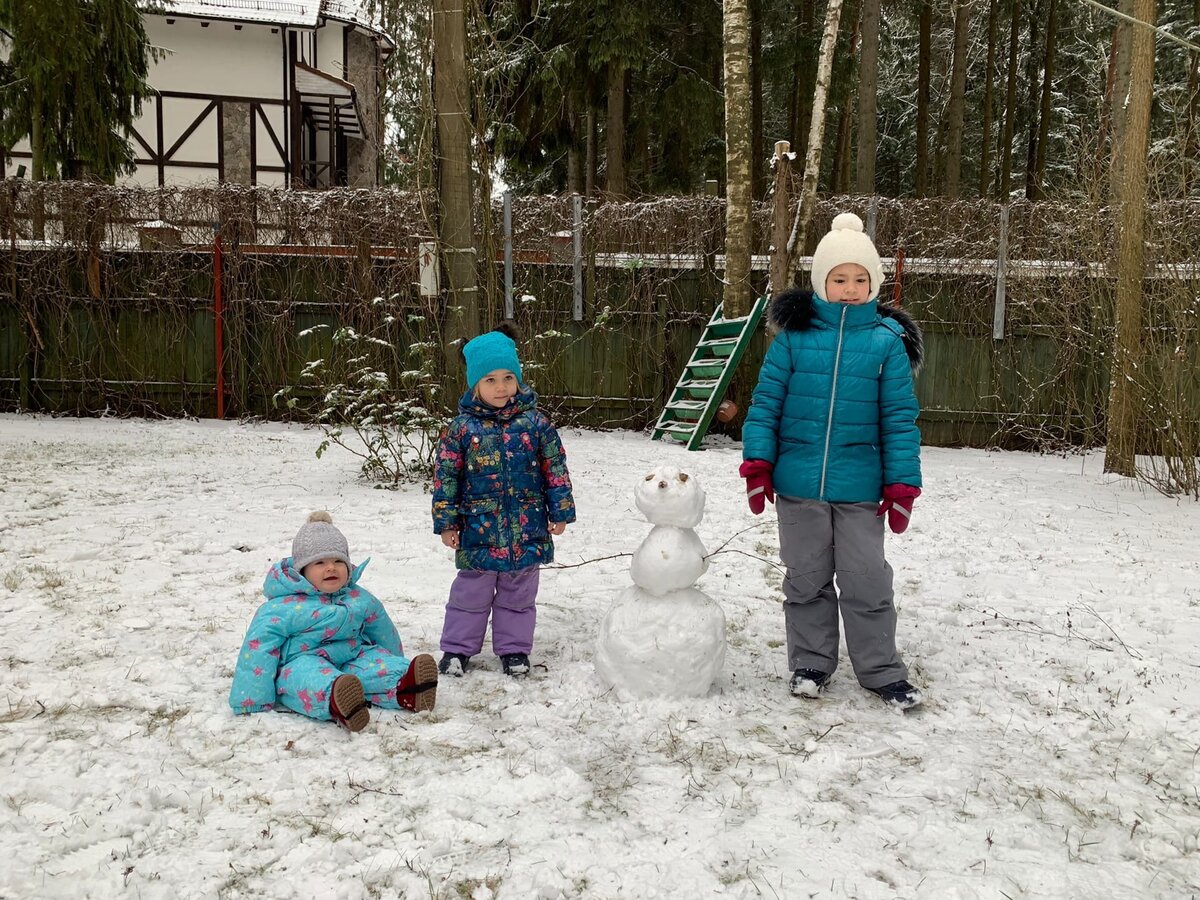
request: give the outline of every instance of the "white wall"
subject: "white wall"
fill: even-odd
[[[346,26],[341,23],[329,19],[326,26],[315,31],[318,69],[340,79],[344,79],[346,74],[344,63],[345,35]]]
[[[234,22],[212,21],[206,29],[200,20],[180,17],[171,25],[166,24],[168,17],[147,15],[145,19],[147,33],[153,45],[169,50],[151,69],[150,82],[157,89],[245,97],[282,99],[285,95],[283,27],[246,24],[239,31]]]

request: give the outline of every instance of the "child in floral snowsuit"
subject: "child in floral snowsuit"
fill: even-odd
[[[523,381],[511,327],[503,323],[498,329],[475,338],[463,347],[469,388],[459,402],[460,413],[451,423],[439,442],[432,505],[434,528],[446,546],[455,549],[458,573],[451,588],[441,642],[440,672],[462,676],[472,656],[481,651],[490,614],[492,625],[492,644],[506,675],[527,675],[534,633],[540,566],[553,561],[552,535],[560,535],[576,516],[564,451],[555,428],[537,406],[537,396]]]
[[[273,709],[276,703],[317,720],[332,720],[351,731],[360,731],[369,721],[367,701],[376,706],[420,712],[434,707],[438,676],[436,663],[428,653],[406,659],[396,628],[380,601],[358,583],[367,561],[351,569],[347,540],[325,511],[313,513],[293,541],[292,556],[273,564],[266,577],[263,590],[266,599],[250,624],[238,659],[229,701],[236,713],[251,713]]]

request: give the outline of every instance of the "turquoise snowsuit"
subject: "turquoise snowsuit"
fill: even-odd
[[[409,668],[397,630],[380,601],[357,583],[369,560],[354,568],[347,584],[333,595],[320,592],[294,568],[290,557],[273,565],[265,578],[263,592],[267,599],[259,608],[248,629],[237,661],[229,702],[235,713],[250,713],[271,710],[276,703],[314,719],[329,720],[329,692],[335,678],[345,673],[360,678],[368,701],[377,706],[400,710],[396,697],[397,683]]]

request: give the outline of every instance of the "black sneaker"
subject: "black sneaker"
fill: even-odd
[[[457,677],[461,677],[469,667],[470,657],[464,654],[452,653],[447,652],[443,654],[438,665],[438,671],[442,674],[448,674]]]
[[[793,695],[813,699],[818,698],[819,694],[826,686],[831,678],[831,674],[822,672],[814,669],[802,668],[794,671],[790,683],[790,690]]]
[[[523,653],[513,653],[501,656],[501,660],[503,668],[504,674],[510,676],[523,676],[528,674],[530,670],[530,665],[528,656]]]
[[[921,704],[924,699],[923,693],[904,679],[881,687],[869,689],[890,705],[903,709],[909,709]]]

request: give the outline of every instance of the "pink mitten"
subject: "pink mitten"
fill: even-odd
[[[771,476],[773,465],[763,460],[751,459],[743,461],[738,473],[746,480],[746,486],[749,506],[753,514],[761,514],[765,508],[766,501],[774,502],[775,496]]]
[[[892,533],[903,533],[909,525],[914,500],[922,494],[920,488],[904,484],[891,484],[884,486],[883,497],[876,516],[882,516],[886,513],[888,517],[887,521]]]

